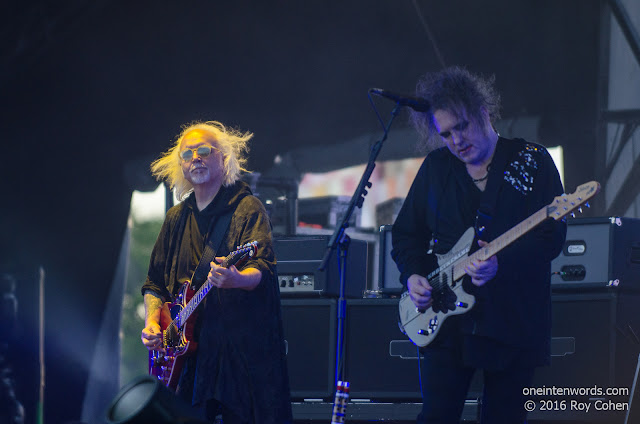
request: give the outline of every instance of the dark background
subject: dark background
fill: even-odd
[[[411,94],[419,75],[442,67],[416,8],[417,4],[447,65],[465,65],[472,71],[496,76],[496,86],[503,96],[503,118],[532,115],[541,117],[538,142],[548,146],[563,144],[565,157],[565,182],[568,190],[593,177],[595,166],[600,2],[595,0],[391,1],[173,1],[73,1],[63,5],[48,1],[12,1],[1,8],[2,38],[0,137],[2,141],[2,181],[6,182],[0,210],[2,270],[28,276],[41,264],[46,271],[46,348],[47,368],[45,416],[55,423],[79,418],[90,361],[125,230],[132,189],[149,189],[148,163],[168,148],[183,124],[196,119],[213,119],[254,132],[249,168],[264,173],[272,167],[274,155],[299,147],[339,143],[380,129],[365,93],[373,86]],[[22,342],[35,349],[37,337],[26,331]],[[24,309],[32,308],[33,298],[19,299]]]

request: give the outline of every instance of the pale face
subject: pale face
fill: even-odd
[[[196,129],[189,132],[185,135],[182,141],[180,152],[186,149],[193,149],[193,158],[186,160],[181,160],[183,174],[188,181],[195,186],[200,185],[213,184],[217,184],[221,182],[223,177],[223,154],[219,151],[217,142],[213,136],[208,132]],[[197,151],[197,147],[206,146],[212,147],[211,153],[207,156],[203,158]]]
[[[484,125],[481,126],[469,120],[464,117],[460,117],[447,110],[436,110],[434,113],[434,122],[437,131],[451,152],[455,156],[467,165],[475,166],[486,165],[491,160],[495,146],[496,138],[493,131],[490,130],[491,125],[487,116],[485,116]]]

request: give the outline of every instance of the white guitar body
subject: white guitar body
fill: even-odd
[[[460,258],[467,256],[474,238],[474,228],[469,228],[450,251],[443,255],[437,255],[440,273],[428,279],[440,278],[447,283],[457,297],[455,309],[446,313],[440,312],[435,313],[431,307],[424,311],[418,311],[407,291],[403,293],[399,302],[400,321],[404,331],[417,346],[423,347],[430,343],[436,336],[444,320],[449,316],[465,313],[475,305],[475,297],[462,289],[461,278],[454,280],[455,267],[460,263]]]
[[[457,296],[454,310],[445,313],[441,312],[435,313],[430,306],[426,311],[418,311],[407,292],[403,293],[399,303],[399,314],[400,326],[408,337],[418,346],[423,347],[430,343],[436,336],[444,321],[448,316],[466,313],[472,308],[475,302],[475,298],[463,290],[461,281],[464,276],[467,265],[476,260],[486,260],[500,251],[545,220],[551,218],[557,220],[563,219],[591,199],[600,189],[599,183],[592,181],[579,186],[574,193],[555,197],[552,203],[544,207],[487,245],[474,252],[471,256],[467,256],[474,237],[474,231],[472,227],[466,231],[449,253],[437,257],[439,267],[426,277],[432,287],[443,287],[446,283]]]

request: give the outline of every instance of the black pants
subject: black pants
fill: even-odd
[[[214,423],[217,416],[221,415],[222,420],[222,424],[253,424],[254,422],[251,416],[248,421],[244,420],[230,409],[225,407],[224,405],[217,401],[212,399],[206,402],[205,412],[207,420],[212,423]]]
[[[417,420],[417,424],[459,424],[470,382],[477,368],[465,366],[461,356],[450,349],[443,349],[425,349],[421,367],[421,375],[423,395],[423,409]],[[484,386],[481,407],[481,424],[513,424],[524,423],[526,419],[526,413],[524,406],[523,388],[531,386],[534,371],[534,367],[521,367],[517,362],[512,365],[501,370],[477,370],[484,373]]]

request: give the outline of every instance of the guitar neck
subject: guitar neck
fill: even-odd
[[[496,254],[538,225],[548,217],[547,205],[511,229],[494,240],[486,246],[480,249],[469,256],[461,259],[454,267],[453,275],[453,279],[457,280],[461,278],[465,275],[465,268],[473,262],[479,260],[485,260]]]
[[[174,322],[179,329],[188,319],[211,289],[212,285],[209,281],[205,281],[205,282],[195,294],[185,307],[177,316]]]

